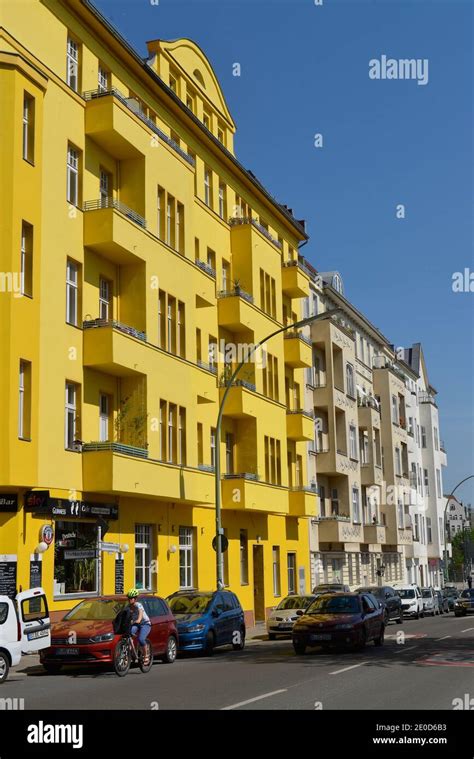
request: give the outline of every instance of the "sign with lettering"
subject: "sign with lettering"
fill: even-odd
[[[85,559],[96,558],[97,556],[95,549],[80,549],[76,550],[64,550],[64,559],[67,560],[72,560],[72,559],[76,560]]]
[[[48,547],[52,544],[54,537],[54,532],[52,526],[47,523],[40,528],[39,537],[40,542],[44,542]]]
[[[17,555],[0,555],[0,595],[5,595],[11,598],[16,597],[17,585]]]
[[[9,512],[17,512],[18,508],[18,494],[5,494],[1,493],[0,496],[0,512],[6,513]]]
[[[124,592],[124,559],[116,559],[115,564],[115,593],[120,594]]]
[[[39,491],[27,491],[24,495],[24,505],[25,511],[29,512],[48,513],[49,509],[50,494],[49,490]]]
[[[114,504],[106,504],[85,502],[80,500],[70,501],[66,499],[51,499],[51,514],[55,517],[69,517],[78,518],[105,517],[111,519],[118,519],[118,507]]]
[[[41,587],[42,583],[42,561],[36,558],[32,557],[30,560],[30,575],[29,586],[30,588]]]

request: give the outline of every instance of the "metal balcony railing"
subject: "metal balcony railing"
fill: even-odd
[[[198,469],[205,472],[214,473],[215,471],[215,466],[211,465],[203,464],[199,464],[198,467]]]
[[[209,364],[199,359],[196,363],[199,367],[208,371],[214,374],[215,375],[217,375],[217,366],[212,364]]]
[[[110,197],[104,197],[97,200],[86,201],[83,206],[83,211],[85,212],[110,208],[113,208],[132,221],[143,228],[147,227],[146,220],[141,215],[116,198]]]
[[[237,379],[232,383],[232,387],[242,387],[248,390],[255,392],[256,390],[256,385],[246,380],[241,379]],[[226,387],[228,384],[228,380],[224,377],[222,377],[219,383],[221,387]]]
[[[88,320],[83,322],[83,329],[88,329],[109,327],[128,335],[145,342],[147,341],[147,337],[145,333],[115,320],[110,320],[96,319],[94,320]]]
[[[310,346],[312,345],[312,343],[311,339],[307,337],[303,334],[300,332],[296,330],[292,330],[285,333],[284,338],[287,339],[299,339],[306,344]]]
[[[110,451],[135,457],[144,459],[148,459],[148,450],[145,448],[137,447],[115,442],[97,442],[85,443],[82,447],[82,451],[86,453],[91,452]]]
[[[251,224],[253,226],[274,245],[281,251],[282,245],[279,240],[278,240],[271,235],[266,228],[261,225],[257,220],[252,217],[231,217],[228,222],[230,226],[235,226]]]
[[[217,298],[239,297],[243,299],[252,304],[254,303],[254,297],[250,294],[243,290],[239,286],[230,291],[224,290],[218,291]]]
[[[106,90],[93,90],[84,92],[83,96],[86,101],[112,95],[120,101],[129,111],[135,115],[154,133],[164,142],[168,145],[193,167],[195,166],[195,161],[193,157],[188,154],[171,138],[167,135],[150,119],[143,113],[137,100],[133,98],[127,98],[117,88],[113,87]]]
[[[296,260],[291,260],[281,263],[284,268],[296,266],[302,271],[313,281],[315,281],[317,277],[317,271],[308,263],[305,258],[301,256]]]
[[[288,489],[292,492],[306,492],[314,494],[318,493],[317,485],[315,484],[312,484],[308,485],[300,485],[292,486]]]
[[[286,412],[287,415],[292,415],[299,414],[311,419],[314,419],[314,411],[305,409],[288,409],[287,407]]]
[[[216,272],[210,265],[205,262],[198,259],[195,260],[195,265],[215,279],[216,277]]]
[[[243,479],[251,481],[259,481],[260,477],[258,474],[249,472],[242,472],[244,473],[230,474],[223,474],[224,479]]]

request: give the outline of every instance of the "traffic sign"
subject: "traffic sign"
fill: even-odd
[[[221,535],[221,551],[223,552],[227,551],[228,547],[228,539],[225,535]],[[212,544],[214,551],[217,551],[217,537],[216,535],[213,539]]]

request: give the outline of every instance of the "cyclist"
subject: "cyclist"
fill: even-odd
[[[131,616],[132,625],[131,630],[131,635],[138,635],[138,642],[143,654],[145,664],[148,663],[145,646],[145,642],[151,630],[151,624],[150,619],[145,610],[142,603],[137,600],[139,593],[138,589],[131,589],[127,594]]]

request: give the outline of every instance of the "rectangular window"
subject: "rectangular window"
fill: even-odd
[[[79,151],[71,145],[68,145],[67,158],[67,201],[71,204],[77,206],[79,205]]]
[[[159,422],[159,434],[160,450],[159,457],[161,461],[166,461],[166,424],[167,406],[166,401],[160,399]]]
[[[184,205],[177,201],[176,222],[176,250],[181,253],[184,253],[184,235],[185,231],[184,210]]]
[[[204,462],[203,439],[203,427],[202,423],[197,423],[197,445],[198,461],[198,465],[202,465]]]
[[[349,430],[350,459],[357,459],[357,434],[355,426],[350,425]]]
[[[426,448],[427,446],[426,428],[423,426],[421,426],[421,442],[422,448]]]
[[[437,497],[441,499],[442,493],[441,476],[441,472],[440,469],[436,469],[436,479]]]
[[[77,439],[77,423],[78,419],[77,412],[77,406],[78,386],[74,383],[66,382],[65,391],[65,448],[69,450],[74,449],[74,444]]]
[[[292,552],[287,554],[287,567],[288,589],[288,593],[296,593],[296,554]]]
[[[427,517],[426,519],[427,533],[427,540],[428,544],[432,544],[432,527],[431,518]]]
[[[176,426],[177,420],[176,418],[177,408],[175,404],[168,404],[167,431],[168,431],[167,438],[167,449],[168,457],[167,459],[169,463],[177,463],[177,431]]]
[[[326,514],[326,495],[325,486],[321,485],[319,486],[320,508],[320,516],[325,518]]]
[[[100,201],[101,207],[106,208],[109,206],[109,199],[111,196],[111,188],[112,184],[111,179],[111,175],[106,170],[100,169],[100,180],[99,189]]]
[[[166,350],[166,294],[163,290],[159,290],[158,299],[158,344],[160,348]]]
[[[19,369],[19,386],[18,409],[18,436],[20,439],[29,440],[31,435],[31,363],[26,361],[20,360]]]
[[[434,440],[434,446],[436,451],[439,451],[439,439],[437,426],[433,428]]]
[[[152,590],[152,574],[151,570],[152,554],[152,525],[138,524],[135,527],[135,588],[142,590]]]
[[[104,278],[100,277],[99,284],[99,319],[106,321],[112,320],[111,284],[110,281]]]
[[[280,579],[280,548],[277,546],[273,546],[272,551],[273,580],[273,590],[274,596],[280,596],[281,592]]]
[[[54,577],[53,590],[54,596],[77,594],[82,597],[87,594],[98,592],[97,549],[98,529],[96,523],[91,523],[84,520],[75,522],[69,521],[55,521],[55,529],[56,535],[54,555]]]
[[[224,183],[219,183],[219,215],[221,219],[226,219],[226,187]]]
[[[106,394],[100,393],[99,398],[99,441],[106,442],[110,440],[110,432],[109,428],[110,424],[110,396]]]
[[[158,238],[163,241],[165,240],[165,193],[164,188],[158,187],[157,192],[157,228]]]
[[[77,42],[70,37],[68,37],[67,44],[67,70],[66,79],[67,83],[75,92],[79,92],[79,46]]]
[[[354,523],[360,523],[360,509],[359,496],[359,492],[358,488],[352,488],[352,518]]]
[[[230,287],[231,280],[230,273],[230,263],[223,259],[222,262],[222,288],[223,292],[227,292]]]
[[[99,63],[98,70],[98,88],[99,92],[107,92],[109,89],[110,73]]]
[[[168,296],[167,315],[167,350],[171,353],[176,354],[176,302],[175,298]]]
[[[338,490],[336,489],[332,489],[331,492],[331,515],[336,517],[339,513],[339,505]]]
[[[425,491],[425,495],[429,495],[429,480],[428,469],[424,468],[423,471],[423,478]]]
[[[350,363],[346,363],[346,394],[355,399],[354,376],[354,368]]]
[[[178,416],[178,464],[182,466],[186,466],[186,411],[184,407],[179,407]]]
[[[401,454],[400,450],[397,446],[395,449],[395,474],[401,476]]]
[[[32,296],[33,280],[33,226],[24,221],[22,222],[21,237],[20,266],[21,284],[21,291],[22,295]]]
[[[25,92],[24,95],[23,107],[22,138],[22,158],[32,164],[34,163],[34,159],[35,115],[35,100],[32,96]]]
[[[234,474],[234,437],[232,433],[226,433],[225,439],[226,449],[226,474]]]
[[[194,563],[193,548],[193,528],[189,527],[179,527],[179,565],[180,587],[183,588],[193,588],[193,567]]]
[[[398,527],[402,529],[404,528],[404,510],[403,503],[401,499],[398,499],[397,505],[398,515]],[[415,520],[417,516],[418,515],[415,515]],[[417,528],[417,522],[416,524],[416,530]]]
[[[204,201],[206,205],[212,208],[212,173],[206,166],[204,173]]]
[[[248,537],[247,530],[241,528],[240,533],[240,582],[242,586],[248,584]]]
[[[216,462],[216,430],[215,428],[211,428],[210,433],[210,446],[211,462],[211,466],[215,468]]]
[[[66,282],[66,319],[67,323],[74,326],[78,325],[79,284],[79,265],[75,262],[69,259],[67,260]]]
[[[391,401],[392,399],[392,421],[393,423],[398,425],[399,421],[398,408],[398,401],[397,397],[393,395]]]

